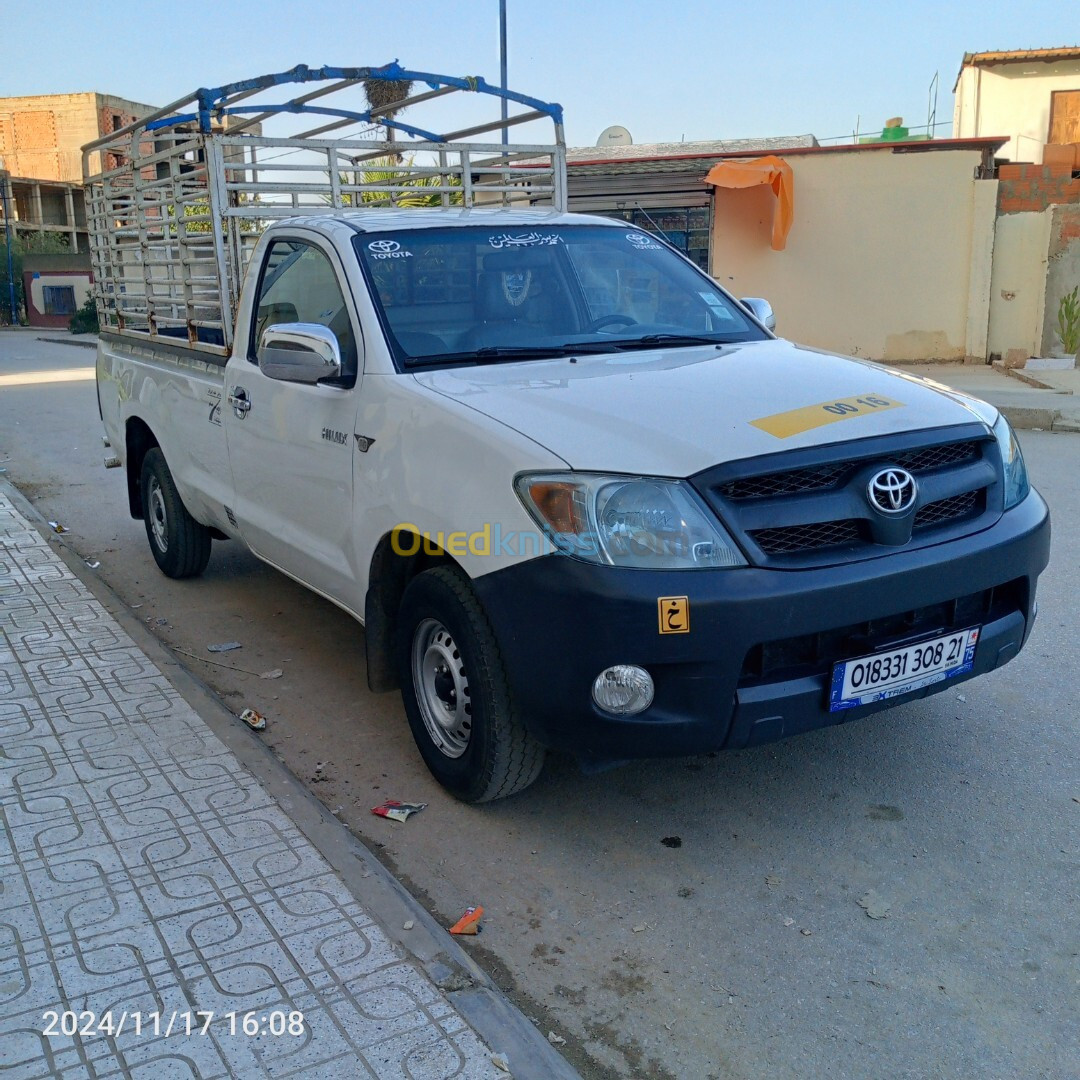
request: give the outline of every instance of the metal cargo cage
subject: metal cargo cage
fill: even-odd
[[[456,77],[403,69],[396,62],[379,68],[296,68],[193,94],[83,147],[84,185],[100,329],[142,340],[167,340],[217,355],[229,355],[243,274],[261,231],[275,219],[384,206],[548,206],[566,209],[565,148],[561,106],[490,85],[480,77]],[[498,107],[499,115],[444,134],[419,126],[422,111],[445,112],[441,99],[469,96],[469,109]],[[552,143],[510,143],[510,128],[530,122],[552,123]],[[302,122],[298,134],[265,136],[262,125],[294,115]],[[281,87],[309,82],[316,88],[277,103]],[[331,104],[351,97],[361,99],[361,109]]]

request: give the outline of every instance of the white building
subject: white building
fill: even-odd
[[[965,54],[954,88],[955,95],[953,133],[955,138],[1008,136],[1008,141],[1000,155],[1013,161],[1042,163],[1045,144],[1080,144],[1080,46],[1037,50],[1019,50]]]

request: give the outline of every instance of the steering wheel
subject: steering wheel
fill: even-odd
[[[627,326],[637,324],[638,320],[626,314],[615,313],[600,317],[594,320],[585,328],[586,332],[593,332],[610,325],[622,325]]]

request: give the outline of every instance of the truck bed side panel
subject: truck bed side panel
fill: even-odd
[[[102,338],[98,351],[97,379],[104,422],[110,441],[127,467],[127,433],[132,422],[144,422],[162,450],[185,505],[195,519],[234,535],[235,527],[229,522],[224,508],[230,504],[232,490],[221,411],[224,398],[224,369],[183,350]]]

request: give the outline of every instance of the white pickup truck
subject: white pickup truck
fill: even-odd
[[[927,695],[1002,665],[1019,653],[1034,620],[1036,579],[1049,560],[1049,519],[1006,420],[987,404],[922,380],[777,340],[761,303],[736,301],[661,238],[611,219],[567,214],[558,108],[511,94],[511,102],[555,119],[557,139],[544,166],[540,147],[456,143],[420,130],[430,166],[406,163],[375,178],[362,170],[372,142],[269,139],[239,130],[255,81],[204,92],[87,149],[89,199],[102,333],[97,365],[99,402],[108,438],[126,470],[130,514],[144,520],[153,558],[171,578],[200,574],[216,539],[238,539],[264,560],[339,605],[365,626],[367,680],[374,691],[400,688],[414,738],[433,775],[459,798],[480,802],[523,790],[539,773],[547,747],[573,753],[585,766],[746,746],[848,720]],[[294,70],[296,79],[425,81],[428,96],[455,81],[397,68]],[[313,157],[274,184],[271,149],[302,144]],[[408,203],[420,189],[440,205],[425,209],[356,203]],[[461,80],[460,92],[499,95],[480,80]]]

